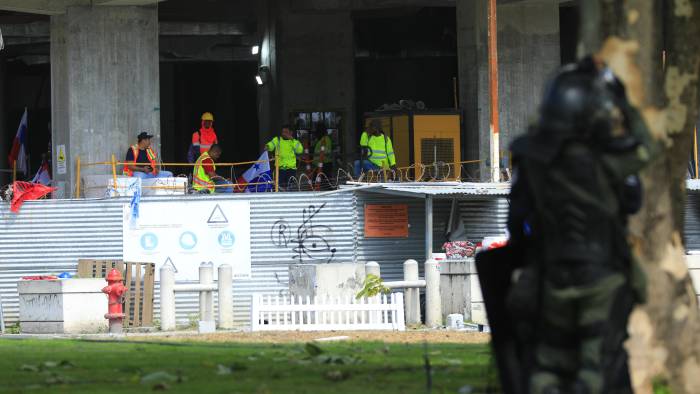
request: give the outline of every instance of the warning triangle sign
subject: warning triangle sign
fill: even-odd
[[[210,215],[208,221],[207,219],[207,223],[212,224],[217,224],[228,223],[228,221],[222,210],[219,205],[220,204],[216,204]]]
[[[164,267],[165,266],[169,264],[171,265],[175,273],[178,273],[178,271],[175,265],[170,257],[168,256],[164,263]]]

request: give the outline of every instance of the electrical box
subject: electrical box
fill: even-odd
[[[371,121],[377,119],[381,122],[384,133],[391,138],[396,159],[397,168],[410,175],[414,180],[453,180],[461,178],[461,136],[460,127],[461,121],[459,113],[452,111],[423,111],[419,112],[405,111],[390,111],[365,114],[364,121],[366,131]]]

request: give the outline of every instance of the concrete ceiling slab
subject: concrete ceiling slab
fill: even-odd
[[[76,6],[142,6],[155,4],[166,0],[0,0],[0,10],[37,14],[50,15],[56,15],[65,13],[67,7]]]

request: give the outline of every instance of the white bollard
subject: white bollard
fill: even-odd
[[[233,308],[232,267],[227,264],[221,264],[218,269],[218,326],[222,329],[233,329]]]
[[[380,269],[380,268],[379,264],[375,261],[370,261],[372,262],[367,262],[365,265],[366,275],[367,275],[371,274],[381,278]]]
[[[160,308],[161,330],[166,331],[175,330],[175,295],[174,291],[175,281],[175,274],[171,265],[165,265],[160,268]]]
[[[404,291],[405,312],[406,324],[421,324],[420,307],[420,289],[416,288],[406,288]],[[404,281],[415,281],[419,280],[419,276],[418,261],[410,259],[405,261],[403,265],[404,273]]]
[[[213,295],[211,291],[200,291],[200,320],[209,322],[214,321],[213,306]],[[199,283],[202,285],[211,285],[213,282],[213,264],[210,262],[203,262],[199,268]]]
[[[429,327],[437,327],[442,325],[441,299],[440,290],[440,274],[438,262],[432,259],[425,261],[426,298],[426,320],[425,324]]]

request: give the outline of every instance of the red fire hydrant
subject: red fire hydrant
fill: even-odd
[[[108,285],[102,289],[102,292],[108,295],[109,299],[108,304],[108,312],[104,317],[109,320],[109,333],[123,333],[123,324],[122,322],[125,315],[122,308],[122,297],[127,292],[127,288],[123,285],[122,281],[123,279],[121,273],[116,269],[112,269],[108,274],[106,278]]]

